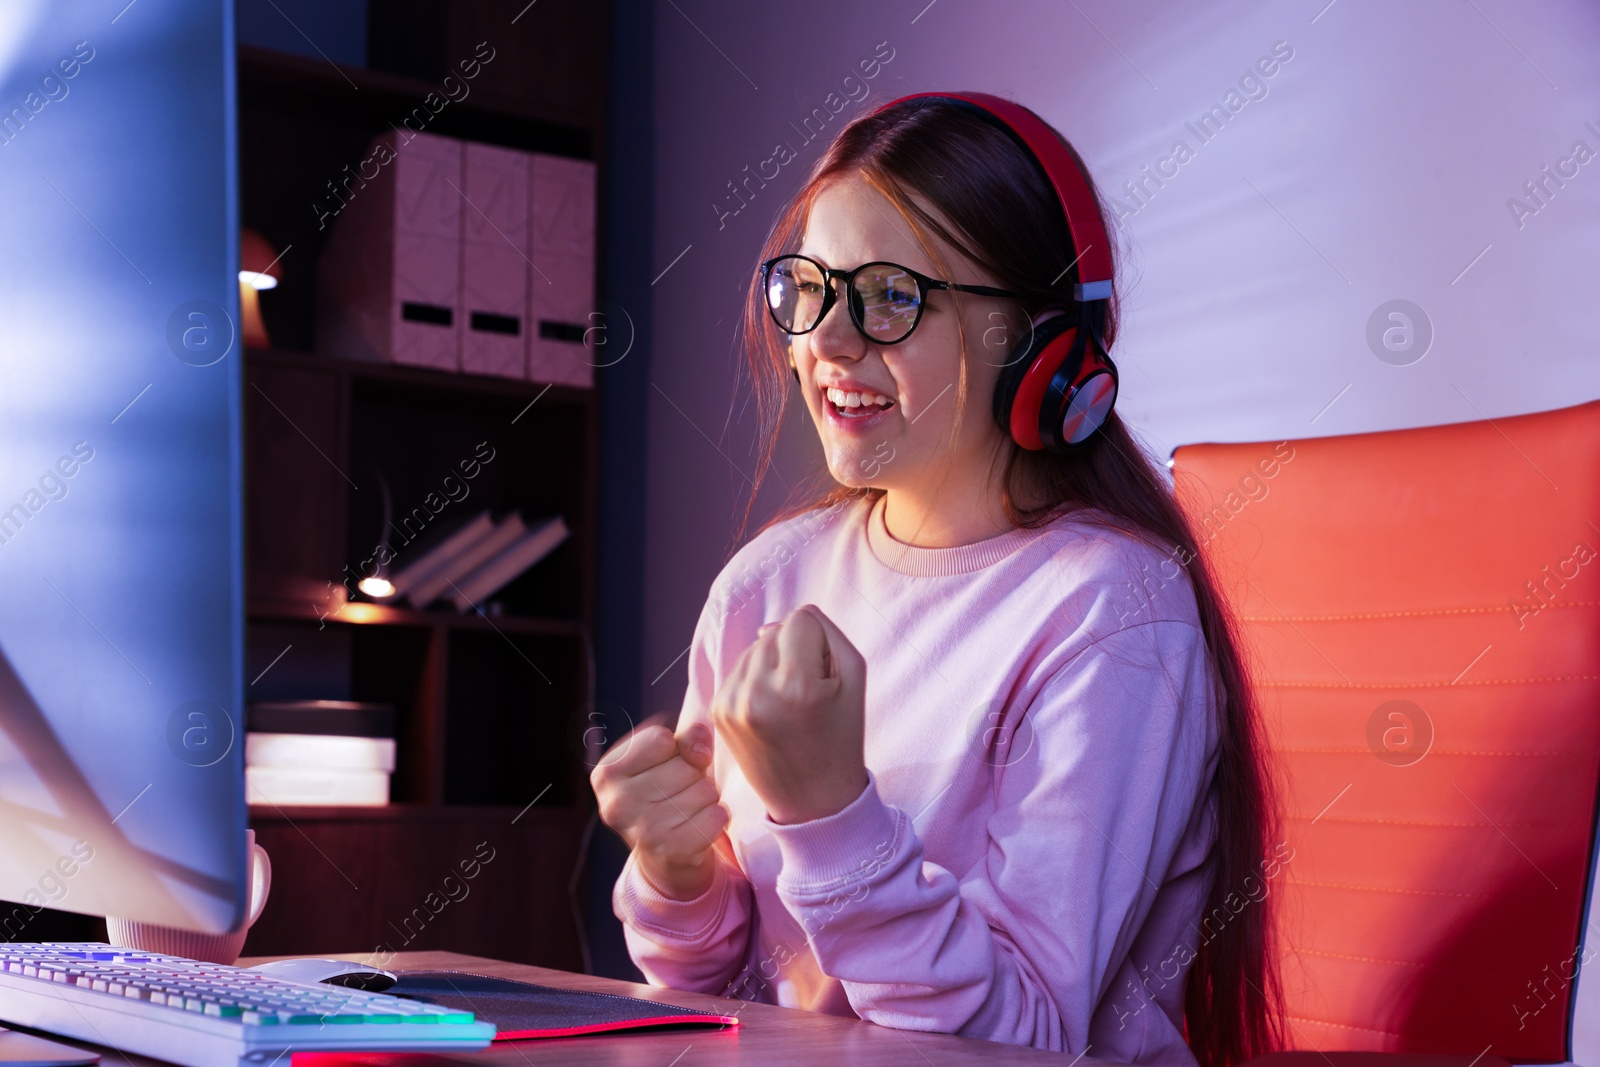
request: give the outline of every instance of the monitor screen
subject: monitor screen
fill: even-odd
[[[27,939],[24,918],[45,907],[220,932],[242,921],[246,871],[242,774],[242,510],[233,0],[8,0],[0,6],[0,337],[0,901],[0,939]]]

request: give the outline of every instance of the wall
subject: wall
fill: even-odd
[[[734,338],[742,291],[776,209],[801,183],[828,137],[861,109],[908,91],[966,87],[1008,95],[1030,105],[1070,137],[1119,211],[1124,330],[1114,353],[1123,374],[1119,410],[1160,460],[1184,442],[1275,440],[1464,421],[1560,407],[1600,396],[1600,317],[1594,316],[1594,249],[1600,246],[1600,161],[1560,164],[1578,141],[1600,153],[1600,8],[1573,0],[1528,6],[1506,0],[1390,5],[1358,0],[1208,4],[1180,9],[1151,0],[985,3],[956,0],[810,4],[804,11],[720,0],[677,0],[656,6],[654,296],[645,585],[644,710],[677,709],[685,688],[684,657],[695,620],[722,561],[754,467],[754,407],[746,407]],[[794,127],[883,42],[890,52],[865,105],[850,105],[808,144]],[[821,455],[802,410],[790,426],[754,526]],[[727,183],[771,157],[777,141],[794,147],[798,157],[735,215]],[[1386,318],[1392,299],[1416,304],[1410,348],[1386,349],[1382,334],[1403,346],[1405,325]],[[1571,174],[1537,202],[1523,189],[1549,166]],[[1188,128],[1216,104],[1228,117],[1206,141]],[[1271,77],[1239,82],[1277,43],[1282,60]],[[1190,145],[1186,162],[1168,161],[1178,140]],[[1145,192],[1130,199],[1124,184],[1139,181]]]

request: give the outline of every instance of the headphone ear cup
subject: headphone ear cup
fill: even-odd
[[[1075,323],[1071,316],[1060,313],[1036,325],[1024,342],[1014,348],[996,383],[994,414],[997,424],[1020,446],[1032,452],[1047,447],[1038,434],[1039,414],[1045,391],[1055,371],[1068,356],[1076,336]]]
[[[1082,450],[1109,417],[1114,405],[1118,387],[1118,373],[1108,354],[1101,352],[1095,342],[1086,339],[1083,349],[1058,368],[1049,384],[1039,411],[1038,429],[1044,446],[1052,451],[1066,453]]]
[[[1013,428],[1017,421],[1018,395],[1024,381],[1030,378],[1052,344],[1072,330],[1069,316],[1055,315],[1032,327],[1028,336],[1011,350],[997,380],[993,409],[996,421],[1000,428],[1015,439]],[[1030,435],[1024,433],[1016,443],[1033,451],[1041,447],[1038,442],[1029,443]]]

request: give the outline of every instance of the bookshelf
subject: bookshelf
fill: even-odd
[[[431,116],[428,132],[589,160],[602,142],[607,4],[533,7],[512,27],[482,3],[397,6],[428,13],[414,20],[371,18],[369,60],[396,70],[356,68],[245,46],[238,50],[241,221],[282,249],[283,281],[261,301],[273,348],[244,351],[247,638],[246,699],[349,699],[388,702],[397,708],[397,764],[386,808],[251,806],[250,823],[275,863],[273,892],[244,949],[250,955],[441,948],[575,970],[584,970],[582,844],[592,827],[585,733],[593,700],[600,403],[596,390],[348,360],[313,348],[316,257],[326,236],[313,206],[329,182],[363,157],[370,138],[413,110],[482,39],[497,51],[465,96]],[[411,511],[438,523],[517,508],[531,521],[559,512],[572,530],[566,542],[473,613],[349,599],[341,589],[383,534],[381,482],[387,484],[395,519]],[[462,460],[474,461],[476,474],[463,478]]]

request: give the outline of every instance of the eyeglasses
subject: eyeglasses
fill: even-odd
[[[845,282],[851,320],[859,332],[873,344],[888,345],[906,340],[918,324],[931,290],[954,290],[981,295],[1023,299],[1021,294],[1002,289],[937,280],[900,265],[883,261],[870,262],[848,271],[826,268],[806,256],[791,253],[760,264],[767,305],[776,325],[788,334],[805,334],[815,329],[837,300],[833,280]]]

